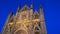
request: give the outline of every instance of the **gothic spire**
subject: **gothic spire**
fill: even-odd
[[[39,8],[40,10],[40,14],[43,14],[42,4]]]
[[[20,5],[18,5],[17,13],[18,11],[19,13],[20,7]]]

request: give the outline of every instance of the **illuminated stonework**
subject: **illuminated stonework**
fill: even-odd
[[[8,18],[4,27],[2,31],[2,34],[47,34],[46,31],[45,23],[44,18],[42,7],[39,7],[39,12],[41,13],[38,13],[38,11],[33,11],[33,7],[31,3],[31,7],[26,6],[28,5],[24,5],[24,6],[21,10],[19,6],[18,5],[18,9],[16,13],[16,16],[14,16],[12,12],[9,14]]]

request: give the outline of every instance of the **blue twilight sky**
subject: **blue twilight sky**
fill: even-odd
[[[45,19],[47,32],[49,34],[60,34],[60,0],[32,0],[34,7],[35,10],[38,10],[39,5],[42,5],[44,12]],[[1,32],[4,25],[6,21],[8,15],[12,10],[15,15],[18,5],[21,5],[21,7],[24,6],[25,3],[27,3],[29,7],[31,1],[29,0],[0,0],[0,32]]]

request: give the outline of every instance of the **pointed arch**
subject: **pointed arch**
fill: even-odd
[[[34,15],[34,19],[39,19],[39,14],[35,9]]]
[[[35,34],[41,34],[41,29],[37,23],[34,25],[34,31],[33,29],[34,33]]]
[[[20,33],[24,34],[28,34],[26,25],[25,24],[21,24],[24,26],[22,26],[15,31],[14,34],[19,34],[17,33],[22,34]]]
[[[22,28],[21,30],[20,28],[13,33],[15,34],[22,34],[20,33],[24,34],[28,34],[28,32]]]
[[[34,29],[35,30],[41,30],[39,26],[35,26]]]
[[[36,32],[33,34],[40,34],[40,32]]]

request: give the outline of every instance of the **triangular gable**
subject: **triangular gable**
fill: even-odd
[[[37,15],[35,14],[39,15],[38,11],[35,10],[34,15]]]
[[[21,11],[25,10],[30,9],[27,5],[28,4],[25,4],[20,11]]]

